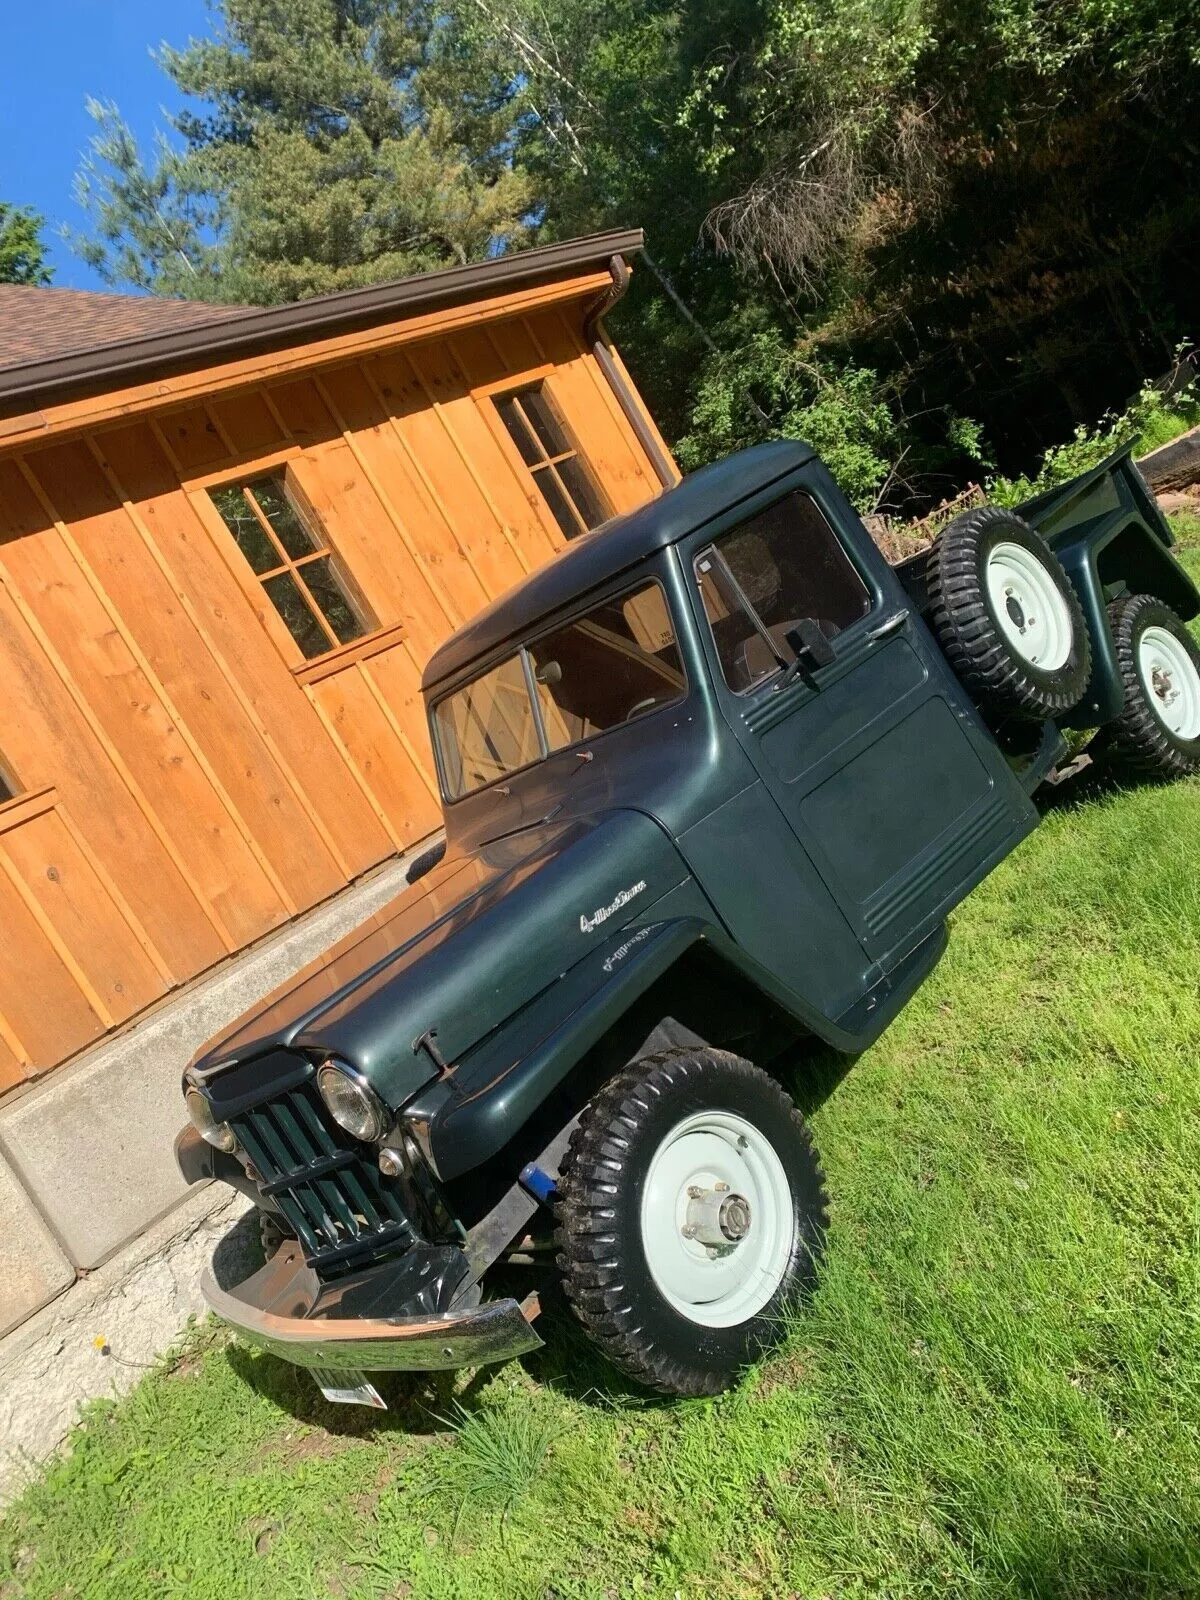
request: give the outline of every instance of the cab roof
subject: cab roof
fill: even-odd
[[[421,679],[425,693],[505,644],[527,634],[542,619],[686,535],[813,458],[814,450],[800,441],[783,440],[753,447],[698,470],[655,500],[570,542],[548,563],[495,600],[451,636],[432,656]]]

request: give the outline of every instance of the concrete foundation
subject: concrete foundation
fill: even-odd
[[[0,1105],[0,1334],[21,1322],[74,1281],[77,1269],[92,1270],[186,1200],[188,1192],[173,1162],[173,1137],[185,1120],[179,1084],[182,1069],[205,1042],[403,891],[414,852],[393,861],[166,1001],[143,1020]]]
[[[75,1269],[57,1243],[34,1204],[9,1165],[0,1157],[0,1335],[6,1333],[34,1309],[44,1304],[75,1280]]]
[[[199,1291],[200,1275],[218,1240],[251,1205],[245,1198],[219,1186],[206,1186],[100,1268],[78,1282],[0,1342],[0,1504],[14,1497],[66,1437],[84,1401],[128,1391],[178,1336],[190,1317],[205,1312]]]

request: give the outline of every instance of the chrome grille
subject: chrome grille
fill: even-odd
[[[399,1201],[378,1169],[331,1120],[313,1084],[308,1081],[231,1119],[234,1132],[259,1172],[261,1193],[274,1199],[294,1229],[310,1266],[324,1268],[385,1249],[405,1249],[418,1238]]]

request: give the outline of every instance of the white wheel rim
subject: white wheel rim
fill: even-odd
[[[1181,641],[1167,629],[1159,626],[1149,626],[1141,634],[1137,648],[1138,669],[1150,707],[1160,722],[1178,739],[1188,741],[1200,738],[1200,673],[1191,655]]]
[[[730,1111],[704,1111],[685,1118],[662,1141],[650,1163],[641,1206],[641,1235],[645,1259],[658,1290],[675,1310],[693,1322],[712,1328],[737,1326],[758,1314],[776,1294],[791,1257],[795,1234],[795,1211],[790,1182],[773,1145],[754,1125]],[[748,1224],[742,1237],[710,1245],[686,1232],[699,1210],[711,1217],[722,1204],[741,1198],[748,1208]]]
[[[1021,658],[1043,671],[1054,671],[1065,665],[1072,647],[1074,633],[1070,608],[1053,576],[1037,556],[1015,542],[1001,541],[989,553],[986,568],[986,582],[993,613],[1006,640]]]

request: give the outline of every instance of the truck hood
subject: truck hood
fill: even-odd
[[[616,810],[598,817],[547,822],[444,859],[442,863],[212,1041],[192,1065],[209,1070],[282,1047],[339,1056],[365,1075],[394,1109],[438,1072],[432,1055],[416,1043],[432,1028],[440,1057],[452,1064],[618,928],[642,916],[647,906],[688,878],[681,857],[656,823],[641,812]]]

